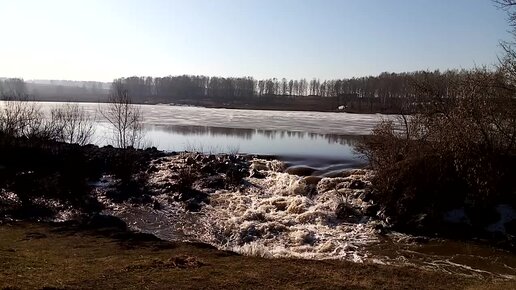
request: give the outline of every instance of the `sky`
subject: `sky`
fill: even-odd
[[[161,76],[187,74],[230,77],[251,76],[259,79],[272,77],[329,79],[357,77],[387,72],[463,68],[495,65],[502,52],[498,42],[509,39],[507,15],[489,0],[229,0],[61,0],[0,0],[0,77],[21,77],[25,79],[45,79],[110,81],[114,78],[132,76]]]

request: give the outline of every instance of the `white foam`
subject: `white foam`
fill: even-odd
[[[212,231],[218,235],[203,236],[204,241],[224,249],[247,255],[256,255],[268,257],[289,257],[319,259],[348,259],[356,261],[363,261],[367,253],[358,250],[361,246],[379,241],[372,226],[366,223],[362,224],[347,224],[339,222],[335,214],[335,209],[340,201],[339,192],[328,190],[328,186],[318,187],[319,191],[315,195],[310,194],[314,189],[301,177],[280,172],[268,171],[265,179],[248,178],[247,181],[253,185],[242,190],[233,191],[221,190],[211,196],[211,202],[203,211],[204,222],[219,230]],[[275,167],[262,160],[259,169]],[[335,179],[336,184],[351,181],[348,178]],[[327,184],[332,178],[325,178]]]

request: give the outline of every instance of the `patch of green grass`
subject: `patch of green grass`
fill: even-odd
[[[19,288],[38,288],[49,287],[73,289],[81,288],[98,289],[171,289],[270,288],[297,289],[301,288],[322,289],[417,289],[422,288],[441,289],[482,288],[489,285],[491,281],[480,281],[412,268],[365,264],[358,264],[341,261],[319,261],[288,259],[266,259],[255,257],[246,257],[227,252],[219,251],[209,246],[197,244],[171,243],[122,232],[96,231],[88,231],[77,228],[26,222],[0,225],[0,288],[8,287]],[[516,286],[513,282],[498,285],[506,289]]]

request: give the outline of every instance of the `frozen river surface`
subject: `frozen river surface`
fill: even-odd
[[[356,167],[365,164],[353,151],[353,145],[360,136],[367,135],[376,124],[387,116],[376,114],[357,114],[316,112],[219,109],[162,105],[139,105],[143,113],[147,144],[168,151],[199,151],[216,153],[223,152],[235,152],[255,154],[273,155],[292,164],[301,164],[321,168],[331,166],[346,168]],[[79,103],[97,122],[95,143],[102,145],[111,143],[111,133],[100,113],[107,104]],[[40,103],[46,111],[63,103]]]

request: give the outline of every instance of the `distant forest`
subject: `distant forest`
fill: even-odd
[[[449,70],[444,72],[436,71],[421,71],[406,73],[383,73],[377,76],[331,80],[307,79],[291,80],[274,78],[259,80],[249,77],[230,78],[187,75],[160,77],[134,77],[121,78],[113,81],[123,84],[134,102],[150,104],[167,103],[214,107],[257,109],[337,111],[368,113],[400,113],[408,102],[426,102],[425,98],[420,89],[421,85],[429,86],[445,95],[450,94],[452,85],[473,72],[465,70]],[[107,100],[111,83],[70,81],[25,81],[21,79],[2,79],[0,83],[0,94],[5,95],[26,95],[36,100],[53,101],[79,101],[102,102]]]

